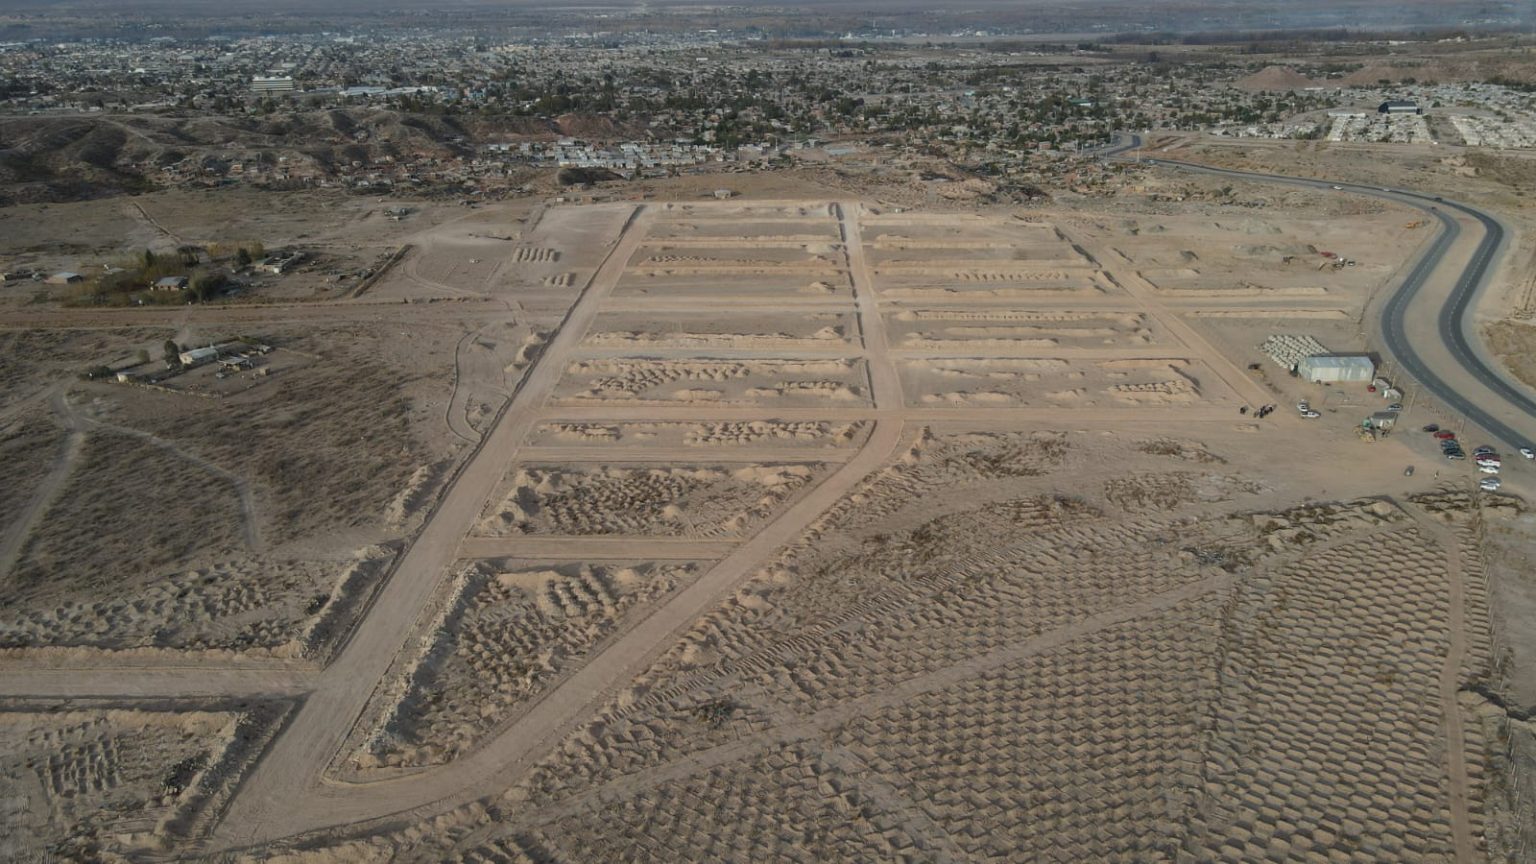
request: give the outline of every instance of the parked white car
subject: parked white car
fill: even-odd
[[[1480,490],[1489,491],[1495,491],[1499,489],[1501,485],[1500,479],[1496,477],[1483,478],[1479,483]]]

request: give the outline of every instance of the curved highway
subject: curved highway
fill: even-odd
[[[1416,192],[1263,173],[1232,170],[1167,159],[1145,159],[1148,164],[1172,167],[1184,171],[1318,189],[1334,189],[1409,204],[1437,220],[1442,230],[1381,309],[1381,331],[1386,350],[1397,359],[1404,370],[1446,406],[1459,413],[1511,449],[1528,446],[1533,437],[1515,429],[1451,384],[1426,361],[1407,334],[1406,315],[1408,308],[1459,237],[1462,225],[1444,211],[1457,211],[1474,219],[1483,227],[1483,236],[1437,315],[1438,337],[1461,370],[1528,420],[1536,421],[1536,398],[1488,364],[1474,348],[1468,336],[1467,315],[1488,279],[1505,243],[1508,231],[1496,217],[1466,204]],[[1105,157],[1116,156],[1141,147],[1140,135],[1119,136],[1099,153]]]

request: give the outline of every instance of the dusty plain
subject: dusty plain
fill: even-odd
[[[1487,861],[1519,843],[1503,714],[1489,699],[1524,647],[1495,609],[1499,580],[1528,563],[1533,471],[1516,465],[1499,496],[1476,493],[1474,469],[1437,460],[1417,426],[1453,421],[1426,399],[1391,437],[1365,444],[1353,430],[1381,401],[1361,386],[1304,384],[1259,352],[1268,335],[1308,334],[1336,351],[1366,350],[1370,312],[1432,235],[1405,207],[1251,185],[1223,195],[1200,179],[1133,175],[1119,200],[1030,207],[912,209],[766,179],[729,202],[663,183],[649,200],[580,205],[518,201],[470,209],[427,202],[401,223],[356,198],[325,220],[279,210],[249,232],[318,244],[361,263],[399,257],[362,293],[304,272],[213,307],[70,310],[9,296],[0,332],[0,730],[6,858],[42,852],[58,860],[587,862],[592,861]],[[273,348],[259,369],[141,384],[79,380],[85,366],[135,367],[138,352],[242,337]],[[142,217],[112,213],[131,244],[201,240],[197,221]],[[1174,207],[1155,194],[1174,185],[1204,193]],[[1324,249],[1358,262],[1320,269]]]

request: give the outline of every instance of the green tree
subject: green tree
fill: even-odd
[[[214,297],[217,292],[224,287],[226,281],[222,273],[211,273],[206,272],[195,274],[189,282],[189,290],[199,303],[207,302]]]
[[[241,267],[248,267],[252,262],[252,257],[250,252],[246,248],[242,247],[238,249],[236,256],[236,262]]]
[[[156,266],[156,257],[152,251],[153,250],[145,249],[143,256],[143,265],[145,270],[148,271],[152,269]]]
[[[180,361],[179,356],[181,350],[174,340],[166,340],[163,346],[163,353],[165,361],[169,364],[178,365]]]

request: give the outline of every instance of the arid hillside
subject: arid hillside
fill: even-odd
[[[340,168],[425,160],[446,162],[472,156],[478,143],[552,139],[565,135],[612,137],[635,133],[607,119],[573,114],[550,120],[528,117],[458,118],[381,109],[351,108],[277,113],[263,116],[88,114],[0,118],[0,205],[85,200],[185,183],[213,186],[254,166],[270,171],[266,186],[295,188],[335,179]]]

